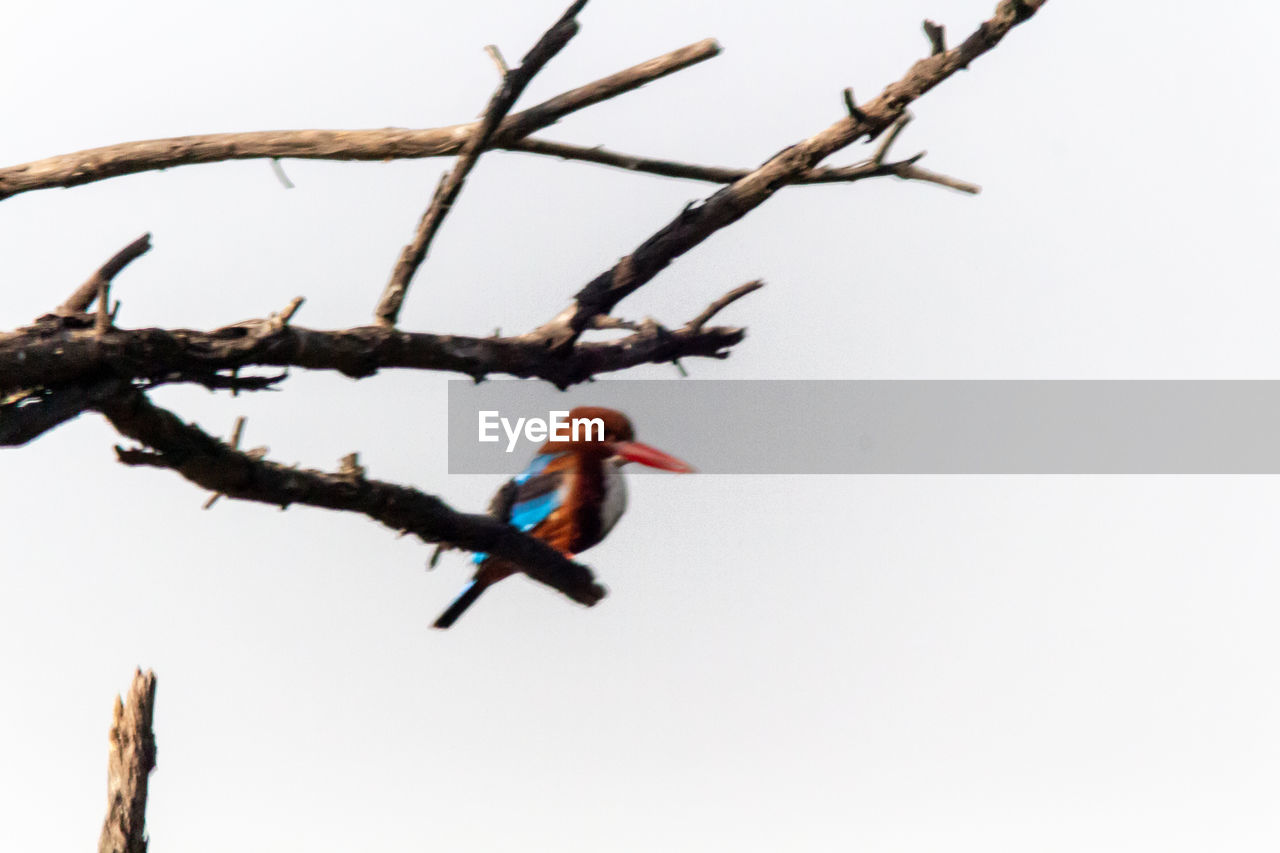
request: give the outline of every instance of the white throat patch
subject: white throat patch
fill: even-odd
[[[601,536],[607,535],[620,518],[626,509],[627,497],[625,479],[620,469],[620,460],[611,459],[606,463],[604,473],[604,497],[601,508]]]

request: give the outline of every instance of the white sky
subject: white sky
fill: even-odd
[[[1280,484],[1273,478],[638,478],[620,528],[588,556],[612,594],[590,611],[521,579],[498,586],[449,634],[427,628],[468,574],[460,557],[426,574],[427,548],[356,517],[224,502],[202,513],[205,495],[170,473],[117,466],[107,425],[89,416],[1,458],[0,702],[0,850],[91,848],[102,816],[110,703],[138,663],[157,670],[159,759],[147,817],[155,851],[912,851],[1272,851],[1280,841],[1280,688],[1276,674]],[[680,323],[729,287],[762,275],[770,285],[724,314],[752,331],[728,362],[689,362],[700,378],[1272,378],[1276,377],[1274,44],[1280,11],[1265,2],[1234,3],[1224,15],[1204,5],[1055,0],[990,55],[922,100],[899,151],[930,150],[925,165],[983,184],[979,198],[894,181],[791,189],[685,258],[622,307]],[[284,127],[437,126],[474,117],[496,81],[481,46],[496,41],[513,63],[562,9],[561,1],[457,3],[104,3],[20,1],[7,9],[0,161],[7,164],[134,138]],[[122,325],[208,328],[268,313],[305,294],[298,322],[316,327],[364,324],[446,161],[389,164],[286,163],[297,190],[283,191],[264,161],[191,167],[0,202],[1,327],[13,328],[48,310],[117,248],[149,229],[157,247],[118,279]],[[713,34],[725,55],[548,129],[546,137],[724,165],[751,165],[838,118],[846,84],[866,100],[928,49],[918,22],[932,16],[957,39],[991,11],[995,0],[794,0],[787,4],[595,0],[581,16],[583,31],[531,87],[524,104]],[[410,295],[401,320],[410,329],[478,334],[528,328],[708,187],[510,154],[484,157]],[[366,381],[295,373],[283,394],[233,398],[171,388],[155,397],[215,433],[248,415],[247,440],[282,460],[329,468],[354,449],[376,477],[413,484],[479,510],[499,479],[445,474],[443,374],[386,374]]]

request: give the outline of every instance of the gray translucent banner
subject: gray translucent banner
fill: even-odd
[[[529,440],[523,428],[514,442],[509,437],[521,418],[549,421],[553,413],[584,404],[620,409],[634,422],[638,439],[684,459],[707,474],[1280,474],[1280,381],[705,381],[676,379],[600,381],[559,392],[540,382],[501,381],[478,384],[462,379],[449,382],[449,469],[451,473],[513,474],[521,470],[542,442]],[[495,441],[480,442],[482,418]]]

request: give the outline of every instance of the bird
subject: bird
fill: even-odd
[[[576,431],[568,432],[568,438],[547,440],[523,472],[505,483],[490,501],[489,514],[553,546],[570,558],[599,543],[613,528],[626,508],[626,488],[621,469],[628,461],[683,474],[695,471],[688,463],[634,439],[634,427],[624,413],[610,408],[581,406],[569,411],[569,424],[598,419],[604,430],[587,428],[585,437]],[[448,629],[493,584],[521,571],[517,565],[485,553],[477,553],[471,558],[476,567],[474,577],[434,623],[436,629]]]

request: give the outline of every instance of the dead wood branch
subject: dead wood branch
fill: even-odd
[[[100,268],[71,294],[66,301],[56,308],[54,313],[58,316],[63,317],[85,312],[99,296],[105,285],[109,284],[120,271],[134,260],[149,251],[151,235],[147,233],[123,248]]]
[[[149,775],[156,766],[156,743],[152,729],[156,684],[154,672],[137,670],[125,700],[116,698],[110,735],[108,785],[108,808],[99,842],[99,853],[145,853],[147,846],[145,831],[145,811]]]
[[[498,46],[494,44],[490,44],[485,46],[484,50],[496,66],[500,75],[504,76],[509,72],[509,68]]]
[[[892,165],[892,174],[903,179],[936,184],[960,192],[968,194],[977,194],[981,192],[981,186],[943,174],[924,169],[915,165],[917,158]]]
[[[848,87],[843,90],[843,98],[846,110],[852,118],[858,121],[866,121],[866,116],[857,106],[852,87]]]
[[[531,577],[590,607],[606,594],[588,568],[567,558],[553,547],[487,515],[464,514],[453,510],[438,498],[412,488],[353,475],[348,471],[330,473],[286,466],[234,448],[151,403],[142,392],[128,388],[96,406],[120,434],[143,445],[138,449],[117,448],[118,459],[125,464],[165,468],[175,471],[188,480],[223,497],[286,507],[295,504],[362,514],[394,530],[419,536],[424,542],[439,543],[498,555],[519,565]]]
[[[462,189],[467,176],[489,144],[498,127],[533,78],[580,30],[574,16],[585,6],[586,0],[577,0],[539,40],[524,57],[520,66],[503,74],[502,82],[491,98],[480,121],[465,143],[453,170],[440,182],[411,242],[404,248],[375,310],[375,319],[380,325],[395,326],[402,303],[412,278],[426,257],[431,243]],[[497,53],[501,66],[506,66]]]
[[[848,115],[815,135],[776,154],[758,168],[699,203],[685,208],[679,215],[615,265],[591,281],[575,295],[573,304],[532,334],[554,349],[568,348],[590,324],[593,317],[610,313],[617,303],[648,282],[676,259],[721,229],[733,223],[769,199],[774,193],[814,169],[825,157],[861,138],[873,139],[897,121],[912,102],[998,44],[1013,27],[1031,17],[1047,0],[1001,0],[993,15],[958,47],[916,62],[904,77],[887,87],[879,96],[858,108],[860,116]]]
[[[103,400],[119,393],[129,382],[115,376],[96,381],[89,379],[51,387],[40,385],[15,391],[0,400],[0,447],[22,446],[43,434],[93,408]],[[138,388],[149,389],[168,384],[198,384],[210,390],[230,390],[234,396],[241,391],[258,391],[273,388],[288,376],[287,372],[265,376],[240,376],[234,372],[229,374],[171,371],[161,376],[139,381]]]
[[[586,147],[537,138],[526,138],[510,146],[510,150],[593,163],[628,170],[675,178],[725,184],[740,180],[753,173],[750,169],[709,166],[649,158],[617,152],[599,146]],[[895,176],[908,179],[929,180],[913,174],[904,174],[916,159],[886,163],[881,160],[870,160],[844,167],[821,167],[812,169],[796,178],[792,183],[800,184],[849,183],[882,176]],[[975,194],[980,189],[975,185],[955,179],[949,179],[952,183],[964,185],[951,187]]]
[[[119,380],[109,379],[103,381],[49,388],[41,387],[25,389],[11,394],[0,401],[0,447],[22,446],[46,432],[78,416],[101,400],[118,391],[121,386]]]
[[[380,326],[335,330],[315,330],[283,323],[280,316],[244,322],[212,331],[113,328],[100,337],[90,329],[63,324],[52,327],[43,324],[0,335],[0,395],[97,381],[105,376],[150,383],[196,382],[207,387],[253,390],[279,382],[283,377],[237,377],[234,372],[245,367],[290,367],[334,371],[359,379],[388,368],[450,371],[481,379],[492,374],[541,379],[564,388],[598,374],[687,357],[723,358],[746,334],[738,327],[683,327],[671,331],[639,327],[632,335],[608,341],[578,342],[569,352],[553,353],[528,336],[484,338],[405,332]]]
[[[731,304],[764,286],[764,281],[756,280],[740,286],[730,291],[712,303],[700,314],[689,322],[686,328],[693,330],[699,330],[718,313]]]
[[[930,20],[927,19],[923,21],[922,27],[931,45],[931,55],[938,55],[946,52],[945,35],[945,27],[941,26]]]
[[[199,135],[131,142],[76,152],[0,169],[0,200],[28,191],[81,185],[114,177],[187,165],[245,159],[284,158],[362,161],[424,158],[458,154],[479,125],[472,123],[422,130],[394,128],[359,130],[289,130]],[[653,81],[716,56],[721,48],[713,39],[706,39],[641,63],[562,94],[540,104],[506,117],[493,137],[493,147],[500,147],[549,126],[571,113],[631,91]]]

